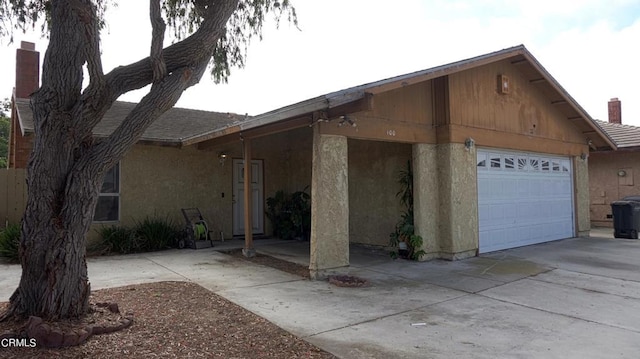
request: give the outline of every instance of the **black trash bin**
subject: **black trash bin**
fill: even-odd
[[[638,239],[638,234],[640,231],[640,196],[629,196],[622,199],[611,203],[614,227],[614,238],[625,238]]]

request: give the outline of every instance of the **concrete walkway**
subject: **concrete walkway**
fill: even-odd
[[[98,258],[89,260],[89,274],[94,289],[146,282],[171,280],[192,281],[266,318],[281,327],[342,358],[636,358],[640,356],[640,240],[611,239],[610,230],[592,232],[597,238],[573,239],[504,251],[456,262],[438,261],[418,263],[401,260],[394,261],[378,252],[356,247],[352,251],[349,273],[369,280],[370,285],[360,288],[340,288],[323,281],[310,281],[270,268],[239,260],[217,252],[222,247],[200,250],[174,250],[148,254]],[[291,260],[305,262],[306,242],[256,241],[257,250]],[[19,280],[20,266],[0,265],[0,301],[6,301]]]

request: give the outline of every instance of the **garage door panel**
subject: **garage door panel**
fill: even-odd
[[[478,150],[478,196],[480,253],[544,242],[573,236],[573,196],[571,163],[569,159],[542,155]]]

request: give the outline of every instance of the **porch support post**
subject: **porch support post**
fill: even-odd
[[[253,244],[252,231],[253,233],[252,214],[252,177],[251,179],[252,170],[251,139],[243,139],[244,164],[243,168],[244,174],[243,178],[244,192],[244,221],[245,243],[243,250],[243,254],[247,257],[251,257],[255,256],[255,250]]]
[[[331,270],[349,265],[349,213],[348,170],[348,155],[347,138],[343,136],[321,134],[319,126],[314,126],[313,141],[311,204],[312,219],[311,224],[310,275],[312,279],[322,279],[329,275]]]
[[[577,236],[582,237],[589,237],[591,227],[590,214],[590,209],[589,200],[590,200],[588,168],[588,158],[583,159],[579,156],[575,156],[573,161],[574,167],[574,177],[575,199],[576,227]],[[588,149],[585,149],[583,153],[588,153]]]
[[[440,257],[449,260],[458,260],[477,255],[478,249],[479,230],[476,163],[477,157],[475,145],[468,149],[461,143],[446,143],[437,145],[437,162],[439,186],[439,231]]]
[[[418,249],[424,250],[426,254],[419,259],[421,260],[429,260],[439,257],[440,247],[438,241],[438,234],[439,212],[440,207],[439,200],[439,191],[437,165],[437,145],[433,144],[416,143],[412,145],[413,167],[413,187],[414,223],[415,233],[423,238],[423,247]]]

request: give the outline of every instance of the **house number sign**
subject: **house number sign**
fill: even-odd
[[[394,130],[390,130],[392,129],[388,130],[387,129],[386,134],[389,136],[395,137],[396,135],[396,131]]]

